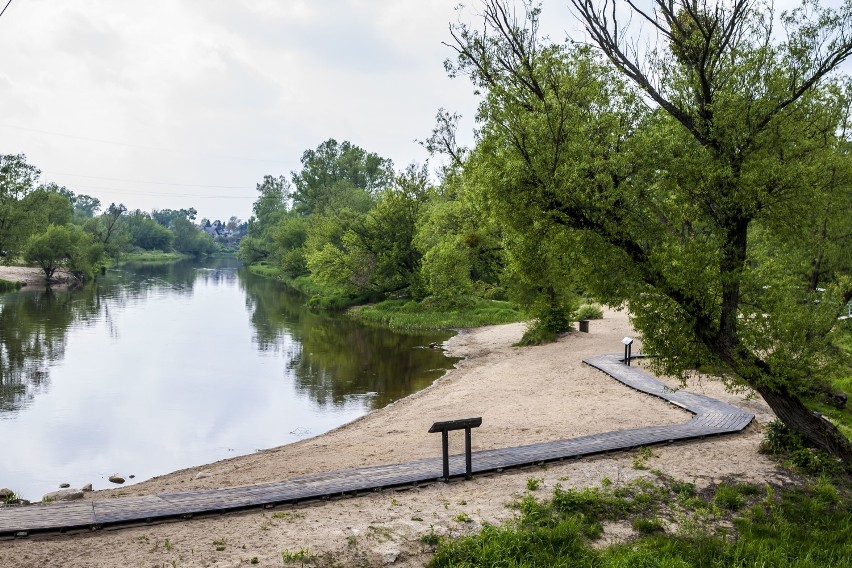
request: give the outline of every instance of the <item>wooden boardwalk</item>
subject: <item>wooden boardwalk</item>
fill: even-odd
[[[277,482],[209,490],[197,490],[137,497],[127,497],[4,508],[0,508],[0,538],[24,537],[34,533],[91,530],[251,508],[266,507],[341,496],[436,481],[442,474],[442,458],[436,457],[408,462],[301,476]],[[692,419],[685,423],[615,431],[544,443],[473,452],[473,473],[500,471],[504,469],[661,443],[740,431],[754,418],[750,413],[703,395],[668,389],[655,378],[640,369],[625,366],[618,355],[603,355],[589,358],[585,362],[630,387],[668,401],[693,413]],[[464,454],[450,456],[450,476],[459,478],[465,474]]]

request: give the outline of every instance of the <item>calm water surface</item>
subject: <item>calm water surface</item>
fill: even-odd
[[[94,286],[66,293],[19,292],[0,295],[0,484],[32,500],[68,481],[75,488],[91,482],[96,489],[111,486],[106,478],[115,472],[138,481],[178,469],[288,443],[327,431],[430,384],[455,362],[427,345],[449,337],[400,334],[306,311],[301,298],[289,293],[277,283],[251,275],[232,259],[219,259],[202,264],[192,261],[152,265],[131,264],[111,271]]]

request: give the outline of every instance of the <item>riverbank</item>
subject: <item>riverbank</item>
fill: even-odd
[[[527,490],[527,480],[534,476],[545,494],[557,484],[580,487],[599,484],[603,477],[620,484],[640,477],[653,477],[652,470],[704,487],[722,480],[785,483],[788,477],[757,451],[763,427],[773,416],[761,400],[727,393],[715,382],[697,381],[687,387],[742,407],[757,415],[756,421],[741,434],[656,447],[647,459],[647,469],[634,469],[635,452],[625,452],[445,484],[435,484],[403,492],[390,491],[294,508],[255,511],[152,526],[57,537],[37,537],[5,543],[0,555],[0,565],[33,566],[102,566],[121,565],[236,566],[256,558],[259,566],[281,565],[283,554],[319,557],[318,564],[423,566],[430,557],[431,545],[420,538],[425,534],[458,535],[477,530],[483,522],[497,523],[515,514],[504,505]],[[553,344],[521,348],[511,347],[523,333],[523,324],[511,324],[464,331],[445,344],[449,354],[466,358],[430,387],[322,436],[242,457],[179,471],[128,487],[94,494],[96,499],[202,488],[234,486],[282,479],[298,475],[440,455],[440,437],[426,433],[432,421],[482,415],[484,424],[473,433],[473,450],[539,442],[627,428],[685,422],[688,414],[662,401],[628,389],[582,363],[584,357],[619,350],[621,338],[632,333],[625,313],[606,311],[604,319],[591,322],[591,333],[569,333]],[[629,535],[629,527],[608,529],[607,539]],[[460,441],[453,438],[451,451],[460,451]]]
[[[0,266],[0,279],[12,282],[22,282],[22,290],[31,291],[42,291],[46,289],[46,280],[44,271],[40,268],[36,267],[8,266]],[[77,282],[70,273],[58,269],[54,275],[54,281],[51,286],[54,289],[66,289]]]

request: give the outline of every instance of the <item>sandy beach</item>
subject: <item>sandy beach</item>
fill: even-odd
[[[520,323],[462,331],[444,345],[448,354],[465,358],[432,386],[324,435],[249,455],[178,471],[127,487],[93,493],[89,498],[100,499],[275,481],[302,474],[389,463],[440,455],[440,436],[426,433],[433,421],[482,415],[483,423],[473,434],[473,450],[548,441],[620,429],[686,422],[690,414],[658,399],[635,392],[582,363],[583,357],[619,351],[621,338],[632,333],[626,313],[606,310],[604,319],[592,321],[590,333],[571,332],[549,346],[514,348],[525,327]],[[621,452],[457,481],[311,504],[196,518],[192,520],[71,535],[37,536],[0,543],[0,566],[55,566],[78,567],[123,566],[245,566],[282,566],[282,551],[312,556],[318,566],[423,566],[431,558],[431,547],[419,539],[425,533],[456,536],[477,530],[483,522],[498,523],[514,515],[506,505],[527,491],[527,478],[542,479],[537,494],[544,498],[556,484],[579,487],[599,484],[604,476],[619,484],[651,473],[631,467],[635,452]],[[729,394],[717,382],[697,379],[684,388],[724,400],[754,413],[757,419],[741,434],[656,446],[647,466],[700,487],[728,479],[780,483],[788,480],[758,449],[762,428],[774,416],[762,400],[747,393]],[[607,534],[606,538],[629,538],[629,528]],[[462,451],[461,437],[451,439],[451,453]]]
[[[7,266],[0,266],[0,279],[15,282],[20,282],[23,284],[22,289],[28,291],[42,291],[46,289],[46,284],[45,273],[41,268],[35,267]],[[54,275],[54,282],[52,286],[54,289],[67,288],[74,280],[70,273],[58,269]]]

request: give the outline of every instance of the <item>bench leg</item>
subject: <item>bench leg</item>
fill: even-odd
[[[466,466],[466,470],[465,479],[469,480],[472,479],[472,460],[471,437],[471,428],[465,428],[465,448]]]
[[[448,442],[448,433],[445,429],[442,433],[442,441],[443,463],[443,479],[446,483],[449,479],[449,465]]]

